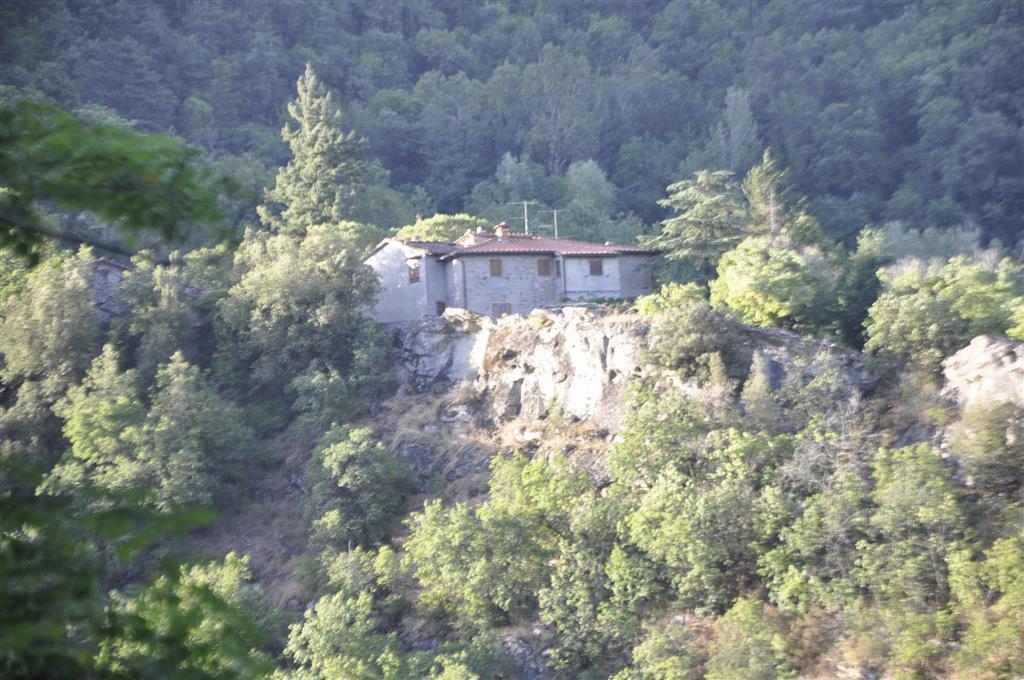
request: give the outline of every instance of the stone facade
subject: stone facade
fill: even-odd
[[[479,314],[497,317],[504,313],[527,314],[535,308],[556,304],[563,298],[563,290],[560,277],[556,276],[555,257],[548,255],[536,256],[511,255],[507,256],[474,256],[454,259],[449,266],[449,273],[453,282],[451,287],[457,294],[451,305]],[[491,260],[500,262],[501,275],[492,275]],[[546,260],[548,275],[540,275],[538,260]]]

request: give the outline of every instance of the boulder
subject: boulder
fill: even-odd
[[[1024,409],[1024,343],[1002,338],[982,335],[974,338],[970,344],[945,360],[943,366],[946,383],[942,395],[957,401],[963,408],[978,400],[1008,402]]]

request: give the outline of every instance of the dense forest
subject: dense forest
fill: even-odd
[[[1004,382],[1024,373],[1024,8],[1017,2],[346,2],[52,1],[0,5],[0,676],[16,678],[614,678],[618,680],[876,677],[1018,678],[1024,671],[1024,401],[1000,385],[971,399],[950,396],[944,367],[963,348],[992,348]],[[524,199],[558,212],[560,234],[650,244],[661,250],[656,293],[593,310],[643,330],[646,345],[616,433],[566,415],[555,403],[516,440],[467,383],[422,393],[400,383],[401,341],[364,315],[378,288],[364,255],[385,234],[444,239],[521,214]],[[752,339],[761,332],[804,348],[776,366]],[[537,331],[559,324],[555,311],[498,323]]]
[[[861,226],[898,220],[915,229],[977,224],[986,243],[995,237],[1008,246],[1019,238],[1024,201],[1020,128],[1024,118],[1024,49],[1019,32],[1024,12],[1019,2],[702,2],[686,0],[476,3],[421,0],[394,2],[287,0],[245,2],[34,0],[6,2],[0,10],[0,83],[95,120],[121,123],[142,131],[169,131],[210,152],[211,161],[250,188],[250,210],[289,152],[279,135],[295,80],[308,62],[337,96],[343,127],[365,141],[368,164],[362,179],[368,187],[351,218],[385,227],[402,226],[418,214],[470,212],[496,221],[522,215],[506,203],[530,199],[569,212],[560,218],[567,232],[624,238],[652,230],[668,214],[657,204],[666,186],[706,167],[744,174],[769,146],[829,235],[850,245]]]

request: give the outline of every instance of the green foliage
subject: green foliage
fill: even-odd
[[[365,164],[362,145],[353,132],[344,132],[341,127],[341,114],[333,103],[330,94],[314,72],[311,64],[307,64],[305,72],[297,81],[298,97],[287,107],[296,127],[285,124],[281,134],[291,149],[292,157],[287,166],[279,171],[273,188],[266,192],[266,203],[259,208],[260,220],[273,232],[302,237],[314,226],[335,225],[345,236],[354,237],[358,231],[347,219],[355,193],[361,182]]]
[[[35,203],[47,199],[66,209],[87,210],[116,225],[128,238],[146,230],[157,232],[168,240],[182,236],[188,223],[216,223],[221,217],[213,189],[213,173],[195,168],[193,161],[198,152],[167,135],[142,135],[109,125],[88,125],[53,107],[23,101],[13,107],[0,110],[0,239],[0,248],[10,248],[33,261],[38,261],[42,236],[52,235]]]
[[[101,643],[96,663],[104,673],[147,677],[190,676],[217,678],[268,677],[273,667],[271,659],[259,649],[262,639],[250,617],[261,605],[259,593],[246,583],[252,578],[248,558],[229,553],[223,563],[184,567],[177,577],[161,576],[154,584],[131,596],[115,595],[111,608],[114,619],[121,622],[121,629]]]
[[[678,615],[647,625],[645,639],[632,649],[633,667],[614,676],[614,680],[698,680],[705,677],[706,654],[697,638],[700,632],[693,626],[687,626],[682,615]]]
[[[173,627],[155,630],[148,627],[148,620],[125,617],[105,609],[99,593],[106,577],[102,564],[112,557],[127,561],[171,531],[182,531],[210,521],[208,513],[193,512],[166,516],[138,504],[133,495],[98,493],[91,489],[80,489],[74,506],[71,499],[36,492],[41,475],[9,459],[1,459],[0,470],[0,584],[0,647],[3,651],[2,671],[6,678],[56,677],[89,677],[102,673],[98,654],[102,647],[127,637],[151,641],[165,668],[189,667],[194,657],[183,645],[183,628]],[[132,668],[135,677],[166,677],[166,672],[146,673],[153,665]],[[104,499],[104,503],[82,503],[89,498]],[[201,619],[195,612],[189,617],[193,623]],[[251,666],[247,662],[242,668],[257,668],[256,659]],[[226,648],[237,638],[231,637]]]
[[[150,385],[160,364],[166,363],[177,350],[194,353],[198,333],[197,326],[198,315],[187,289],[189,285],[184,275],[182,258],[174,252],[168,265],[154,264],[145,254],[131,258],[133,268],[127,271],[119,287],[122,302],[132,311],[127,329],[139,339],[135,355],[135,365],[142,376],[145,385]]]
[[[799,9],[773,3],[719,7],[670,2],[625,7],[602,5],[580,15],[544,5],[456,7],[428,1],[405,13],[396,8],[362,10],[320,3],[283,12],[276,4],[212,8],[200,3],[78,6],[63,2],[6,7],[4,21],[27,29],[7,42],[5,81],[38,100],[52,99],[69,109],[110,111],[146,130],[168,130],[226,157],[249,158],[251,167],[276,167],[286,147],[275,139],[294,80],[307,58],[344,99],[347,125],[368,137],[367,155],[392,175],[363,190],[382,203],[407,201],[428,212],[415,198],[424,190],[443,212],[469,211],[475,186],[489,183],[506,152],[534,164],[548,185],[574,163],[594,159],[615,183],[621,204],[651,224],[666,217],[653,203],[671,178],[704,168],[745,172],[767,144],[790,173],[793,188],[813,199],[813,209],[834,238],[846,239],[866,224],[898,220],[943,228],[969,221],[979,224],[985,239],[1019,239],[1022,198],[1017,133],[1023,103],[1012,76],[1021,64],[1016,44],[1020,10],[1013,4],[972,3],[954,9],[861,2],[836,8],[823,1]],[[502,197],[491,205],[522,198],[553,201],[542,192]],[[496,221],[509,218],[514,207],[502,206],[498,214],[471,209]]]
[[[414,224],[404,226],[395,233],[395,238],[406,240],[435,241],[451,242],[457,239],[467,231],[475,231],[479,228],[488,229],[491,225],[490,220],[463,213],[451,215],[438,213],[428,218],[418,218]]]
[[[938,372],[943,359],[968,344],[972,338],[980,334],[1004,335],[1013,324],[1013,315],[1024,294],[1024,280],[1019,267],[1006,258],[994,268],[976,263],[963,257],[956,257],[940,267],[911,266],[908,270],[886,282],[885,290],[871,307],[865,325],[868,338],[865,348],[883,355],[910,361],[929,371]]]
[[[739,677],[766,680],[796,676],[787,657],[779,621],[767,613],[762,603],[746,598],[740,598],[733,606],[715,625],[715,637],[711,645],[706,677],[710,680],[728,680]]]
[[[946,558],[964,536],[964,517],[943,461],[930,446],[919,444],[894,450],[881,450],[875,458],[873,473],[875,484],[871,497],[875,507],[869,518],[868,538],[859,542],[856,577],[862,586],[870,589],[882,602],[905,603],[924,607],[941,602],[949,591]]]
[[[606,465],[613,479],[627,488],[636,487],[647,490],[655,484],[663,470],[672,467],[693,475],[701,467],[703,454],[706,450],[704,440],[711,428],[700,403],[687,399],[678,389],[667,393],[658,393],[653,390],[639,390],[631,395],[630,405],[621,437],[609,454]]]
[[[461,502],[446,510],[439,500],[427,503],[422,513],[414,515],[410,521],[412,533],[405,546],[409,558],[422,589],[419,602],[424,609],[452,618],[462,628],[477,629],[499,622],[516,619],[535,611],[537,594],[547,581],[547,563],[558,551],[558,538],[568,533],[571,516],[568,511],[590,485],[586,475],[571,468],[564,458],[526,460],[522,455],[496,460],[493,465],[490,500],[476,511]]]
[[[302,676],[311,678],[398,679],[408,677],[407,663],[395,633],[380,633],[373,611],[373,600],[370,594],[365,592],[354,595],[339,592],[321,598],[312,609],[307,610],[304,621],[291,625],[286,653],[306,674]]]
[[[100,329],[91,291],[92,255],[90,249],[82,249],[77,254],[55,253],[13,285],[12,294],[0,300],[0,382],[17,389],[14,404],[0,407],[0,421],[5,432],[0,448],[3,455],[16,454],[47,463],[52,462],[60,449],[60,423],[56,421],[51,409],[70,387],[81,380],[100,345]]]
[[[1024,543],[1019,535],[997,539],[987,552],[985,560],[970,566],[979,585],[983,586],[993,606],[985,608],[980,598],[981,588],[975,598],[960,597],[969,613],[968,627],[963,635],[961,647],[954,656],[959,677],[1000,678],[1019,674],[1024,668],[1024,656],[1018,643],[1024,634]]]
[[[718,278],[711,282],[711,303],[716,306],[725,305],[736,311],[745,323],[762,326],[783,326],[816,332],[828,329],[832,322],[840,272],[833,258],[814,245],[796,249],[785,242],[762,237],[744,239],[735,249],[723,254],[718,266]]]
[[[677,214],[663,222],[661,233],[646,242],[652,247],[661,249],[669,260],[686,260],[701,268],[705,278],[709,278],[720,257],[742,239],[750,230],[749,213],[730,171],[704,171],[696,173],[696,180],[686,180],[670,185],[667,189],[670,197],[658,202],[664,207],[672,209]]]
[[[750,169],[743,182],[742,189],[750,210],[755,232],[766,234],[770,237],[786,236],[796,246],[826,246],[827,240],[817,220],[809,213],[804,199],[795,199],[787,186],[788,171],[778,169],[770,149],[765,149],[761,163]]]
[[[708,371],[710,355],[717,354],[725,363],[726,367],[737,368],[743,364],[743,352],[739,326],[733,317],[726,311],[715,309],[703,299],[693,300],[687,299],[653,319],[651,335],[653,348],[652,355],[658,364],[664,367],[677,370],[685,377]]]
[[[856,589],[850,578],[858,554],[860,542],[866,537],[868,528],[869,489],[854,467],[839,468],[831,475],[824,490],[805,499],[797,517],[779,532],[780,545],[760,556],[761,572],[767,577],[772,600],[782,609],[804,612],[815,603],[833,609],[852,600]]]
[[[91,486],[113,493],[145,490],[148,485],[149,471],[145,462],[138,457],[137,448],[140,444],[146,415],[135,370],[120,371],[120,358],[112,345],[106,345],[101,355],[94,360],[82,383],[72,388],[56,408],[64,422],[64,435],[72,446],[49,475],[47,486],[56,491],[72,491]]]
[[[315,225],[301,238],[250,231],[240,245],[234,260],[237,281],[217,304],[216,319],[220,336],[219,374],[235,385],[245,385],[254,398],[264,401],[267,409],[278,414],[267,413],[262,426],[282,425],[290,406],[281,399],[292,380],[305,373],[304,382],[316,380],[316,374],[325,374],[324,379],[335,383],[331,370],[348,380],[363,340],[379,345],[378,336],[362,332],[367,323],[358,312],[359,305],[372,301],[378,284],[371,270],[360,263],[348,237],[333,225]],[[337,390],[331,389],[328,395],[311,404],[313,408],[331,409]],[[375,374],[386,379],[389,371],[379,366]],[[294,385],[300,398],[307,386],[301,383]],[[316,383],[307,388],[317,393]]]
[[[635,303],[636,312],[644,316],[653,316],[683,307],[687,303],[700,302],[706,300],[705,289],[693,282],[684,284],[669,282],[662,286],[655,292],[649,295],[638,297]]]
[[[1024,413],[1021,408],[1007,402],[998,401],[991,403],[977,401],[968,405],[964,410],[959,421],[951,428],[950,449],[964,467],[965,472],[972,477],[973,485],[987,493],[996,493],[1012,499],[1016,491],[1024,485]]]
[[[154,501],[159,508],[166,510],[178,505],[215,503],[221,505],[227,504],[248,477],[247,468],[261,463],[254,434],[244,421],[241,409],[218,395],[209,385],[198,368],[188,363],[180,352],[176,352],[157,372],[152,401],[142,433],[138,456],[147,469],[155,493]]]
[[[741,473],[726,473],[707,484],[700,484],[671,468],[662,473],[648,494],[643,497],[627,521],[629,539],[667,571],[681,604],[698,612],[723,611],[743,589],[754,572],[759,531],[757,494]]]
[[[310,476],[314,481],[309,513],[313,519],[313,537],[319,544],[339,549],[348,544],[373,544],[384,536],[407,494],[412,490],[413,474],[407,465],[395,457],[365,429],[350,430],[345,427],[335,426],[325,434],[310,465]]]

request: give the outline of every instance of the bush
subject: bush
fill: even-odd
[[[943,359],[965,346],[977,335],[1004,335],[1016,325],[1015,315],[1024,303],[1024,278],[1019,267],[1006,258],[993,268],[962,257],[955,257],[942,267],[909,266],[905,272],[886,282],[886,289],[871,307],[865,325],[868,338],[865,348],[877,354],[915,363],[928,371],[938,373]]]
[[[663,367],[678,370],[685,376],[696,376],[706,379],[709,374],[710,357],[717,352],[731,373],[741,369],[743,352],[739,326],[727,311],[712,308],[705,300],[681,299],[678,304],[668,308],[655,318],[652,327],[652,355],[656,362]]]
[[[343,547],[350,543],[368,544],[381,540],[413,485],[413,474],[410,468],[374,438],[369,430],[336,426],[325,435],[310,465],[310,477],[314,480],[309,512],[314,519],[313,539],[325,547]]]
[[[718,278],[710,283],[712,305],[718,307],[724,305],[738,312],[743,322],[760,326],[779,326],[820,332],[831,329],[835,322],[840,273],[839,267],[830,255],[817,246],[792,247],[784,240],[751,236],[723,256],[718,266]]]

